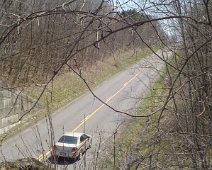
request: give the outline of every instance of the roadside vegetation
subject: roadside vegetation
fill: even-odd
[[[158,55],[158,59],[165,64],[164,74],[159,81],[154,84],[153,88],[146,97],[137,99],[141,104],[133,118],[121,127],[125,127],[126,131],[117,129],[118,134],[111,137],[111,146],[114,150],[105,155],[105,164],[100,164],[100,169],[116,169],[120,168],[127,169],[184,169],[207,170],[212,168],[212,59],[212,1],[208,0],[163,0],[147,1],[133,0],[120,1],[78,0],[25,0],[21,1],[7,0],[0,0],[0,97],[1,117],[0,127],[1,133],[5,131],[2,140],[20,130],[15,127],[10,131],[6,131],[13,125],[19,122],[21,130],[46,116],[51,122],[50,114],[88,91],[82,79],[86,81],[91,88],[98,86],[103,81],[139,60],[144,56],[153,52],[147,49],[155,45],[154,51],[160,48],[157,44],[161,45],[173,53],[173,60],[169,61]],[[34,98],[28,100],[28,96]]]
[[[133,118],[127,121],[117,129],[116,140],[114,145],[113,136],[111,138],[111,148],[115,148],[106,152],[107,154],[103,156],[98,165],[100,169],[120,169],[118,168],[127,169],[177,169],[181,167],[187,169],[200,169],[196,167],[206,166],[202,169],[209,169],[212,158],[212,151],[210,135],[201,135],[198,139],[199,141],[203,141],[204,146],[203,151],[197,154],[194,160],[192,150],[194,144],[190,138],[189,126],[192,126],[191,121],[192,119],[191,114],[187,120],[178,118],[176,114],[176,105],[178,105],[179,112],[188,109],[188,105],[183,105],[182,100],[188,89],[185,89],[177,94],[174,99],[171,99],[163,110],[163,115],[161,115],[160,108],[163,108],[164,105],[170,92],[171,79],[176,78],[178,72],[172,67],[167,66],[160,78],[157,82],[155,82],[148,94],[143,98],[140,99],[140,104],[136,112],[139,115],[146,115],[153,114],[146,118]],[[176,65],[176,57],[178,61],[177,63],[183,61],[176,56],[169,62],[172,66]],[[210,134],[210,128],[204,127],[205,133]],[[184,78],[177,81],[176,86],[180,85]],[[182,128],[186,128],[188,132],[180,132]],[[198,130],[203,126],[197,125]],[[181,116],[184,116],[183,112]]]
[[[157,140],[157,125],[158,121],[159,113],[155,114],[155,115],[148,118],[133,118],[129,120],[122,125],[120,129],[117,129],[118,133],[116,141],[115,150],[116,155],[113,155],[115,151],[111,150],[102,159],[103,163],[99,162],[99,169],[118,169],[121,167],[124,169],[130,169],[128,168],[136,169],[136,165],[142,163],[144,159],[148,159],[150,154],[156,149],[156,145],[153,146],[155,140]],[[164,80],[165,72],[162,77],[154,83],[152,87],[148,93],[141,101],[136,112],[138,116],[139,115],[147,115],[152,112],[158,109],[158,107],[162,106],[166,96],[168,92],[164,87]],[[164,121],[167,117],[168,119],[167,113],[163,118]],[[114,166],[114,156],[116,160],[116,164]],[[160,150],[163,151],[163,149]]]
[[[136,63],[146,56],[152,53],[149,48],[142,48],[140,49],[132,50],[125,52],[121,52],[109,57],[102,61],[98,61],[94,64],[89,67],[81,68],[82,77],[88,82],[91,88],[95,87],[101,83],[105,80],[117,73]],[[59,74],[54,80],[46,92],[47,96],[49,96],[49,102],[53,110],[56,108],[60,107],[68,102],[69,102],[85,93],[88,89],[85,84],[80,77],[67,68],[65,68],[63,72]],[[39,91],[39,87],[35,88],[29,88],[26,93],[34,98],[38,98]],[[41,99],[41,103],[45,104],[46,100],[45,95]],[[157,50],[160,48],[158,44],[152,49]],[[49,91],[52,93],[49,95]]]
[[[7,91],[12,97],[6,102],[7,98],[3,94],[2,119],[6,120],[0,126],[1,131],[14,124],[19,124],[20,129],[27,124],[28,125],[43,118],[86,92],[87,90],[82,80],[74,74],[73,70],[79,73],[88,83],[90,87],[94,87],[116,73],[134,63],[151,51],[146,48],[146,40],[150,46],[158,43],[157,35],[166,36],[157,21],[153,22],[147,22],[143,27],[135,29],[130,29],[129,24],[140,22],[144,22],[148,19],[153,19],[151,15],[134,10],[128,10],[124,11],[114,8],[113,3],[93,0],[88,2],[83,0],[75,1],[67,1],[48,0],[44,2],[41,0],[35,1],[27,0],[23,2],[10,0],[8,1],[0,1],[1,10],[0,19],[0,57],[1,61],[0,66],[0,79],[3,84],[1,88],[2,91]],[[13,127],[12,133],[8,132],[3,135],[3,139],[13,134],[17,127]],[[145,41],[140,41],[136,38],[136,34],[142,35]],[[32,98],[28,101],[28,95]],[[156,33],[155,28],[159,29]]]
[[[4,140],[29,126],[30,126],[43,118],[48,117],[48,114],[50,114],[74,100],[89,91],[82,79],[74,73],[67,68],[63,68],[65,69],[61,73],[57,75],[52,83],[52,86],[49,86],[44,93],[39,101],[39,105],[40,105],[39,109],[34,112],[30,117],[26,117],[23,122],[16,127],[12,128],[7,135],[3,135],[2,138]],[[153,53],[149,48],[142,48],[140,49],[136,49],[128,51],[124,51],[117,53],[112,56],[108,57],[104,61],[99,61],[94,64],[89,68],[82,68],[82,76],[88,83],[91,88],[93,88],[97,86],[115,74],[127,68],[136,63],[146,56]],[[33,87],[31,88],[27,88],[25,94],[35,99],[38,98],[42,90],[40,87]],[[162,46],[159,44],[155,44],[151,49],[155,51],[159,50]]]
[[[40,103],[45,107],[36,113],[34,117],[36,116],[38,120],[45,117],[47,109],[48,107],[48,112],[52,113],[52,112],[79,97],[89,91],[82,79],[74,73],[66,70],[69,68],[65,68],[64,71],[55,78],[52,85],[52,89],[47,89],[44,94],[41,98]],[[89,68],[82,68],[81,72],[83,77],[88,83],[91,88],[93,88],[97,86],[115,74],[127,68],[136,63],[146,56],[153,52],[148,48],[143,48],[141,49],[133,50],[125,52],[118,53],[113,56],[109,57],[103,61],[99,61],[93,65]],[[30,88],[26,90],[28,95],[34,98],[38,98],[40,93],[40,88]],[[152,50],[159,50],[160,46],[159,44],[154,46]]]

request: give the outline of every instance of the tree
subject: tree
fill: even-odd
[[[174,154],[170,154],[179,168],[185,168],[191,161],[190,168],[199,169],[206,169],[210,167],[209,156],[209,152],[211,144],[211,130],[212,120],[211,91],[212,87],[211,78],[211,39],[211,15],[211,1],[207,0],[198,0],[192,1],[180,0],[148,1],[142,2],[138,0],[131,1],[133,8],[121,11],[118,10],[125,5],[119,2],[117,8],[109,2],[105,1],[87,1],[83,0],[77,1],[59,1],[55,0],[37,1],[28,0],[22,1],[6,1],[2,0],[0,3],[1,8],[0,19],[0,79],[8,83],[10,89],[18,88],[21,91],[30,86],[42,84],[42,90],[37,100],[33,106],[35,106],[47,87],[53,82],[55,77],[68,67],[86,82],[81,73],[81,67],[85,67],[105,58],[115,52],[138,48],[142,46],[147,46],[154,52],[150,45],[159,41],[174,54],[174,61],[167,60],[160,56],[157,56],[167,65],[168,93],[162,106],[156,111],[151,112],[147,115],[142,115],[137,117],[151,117],[159,113],[157,120],[157,128],[159,135],[167,135],[172,143],[178,136],[181,139],[180,144],[181,148],[175,148]],[[173,119],[174,128],[170,131],[165,131],[161,126],[161,121],[165,111],[172,105],[170,112],[170,120]],[[30,112],[30,110],[20,116],[18,120],[20,120]],[[175,39],[168,39],[166,34],[172,35]],[[168,26],[168,33],[161,29]],[[182,157],[175,154],[179,151],[182,153]],[[163,168],[167,168],[172,165],[166,164]],[[132,117],[136,117],[127,113],[122,113]],[[169,137],[175,133],[174,138]],[[151,160],[154,159],[150,153]]]

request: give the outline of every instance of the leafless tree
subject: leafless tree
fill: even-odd
[[[168,153],[179,168],[187,167],[197,169],[208,169],[211,165],[209,159],[209,152],[211,145],[212,114],[211,97],[211,91],[212,87],[211,80],[211,39],[212,41],[211,31],[212,3],[208,0],[196,0],[192,1],[182,0],[145,1],[135,0],[123,2],[74,0],[68,1],[49,1],[33,0],[15,1],[9,0],[7,1],[1,0],[0,7],[0,79],[8,84],[8,89],[19,89],[21,92],[30,87],[42,87],[40,95],[30,108],[20,114],[17,120],[20,120],[31,112],[31,108],[35,107],[46,89],[52,84],[56,76],[58,75],[68,67],[82,79],[89,89],[89,85],[83,77],[81,73],[81,67],[88,67],[118,51],[123,51],[144,46],[149,47],[154,54],[155,52],[151,47],[151,43],[161,42],[165,48],[173,52],[173,60],[165,60],[162,56],[157,56],[166,63],[166,77],[168,80],[167,87],[168,91],[162,106],[146,115],[134,115],[114,110],[122,114],[126,114],[132,117],[146,117],[151,118],[158,114],[157,121],[157,130],[155,133],[161,137],[168,138],[171,144],[176,138],[180,138],[179,142],[181,147],[177,149],[173,144],[174,154]],[[149,155],[138,160],[140,167],[142,161],[151,160],[148,167],[156,166],[155,156],[161,155],[156,151],[149,154]],[[169,114],[169,121],[176,125],[169,131],[165,130],[162,119],[168,108]],[[167,168],[172,165],[163,162],[159,165]],[[100,98],[93,93],[96,98],[103,102]],[[15,99],[13,105],[17,104]],[[167,28],[166,32],[163,28]]]

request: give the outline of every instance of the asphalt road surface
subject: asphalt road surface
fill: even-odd
[[[116,112],[99,101],[89,92],[88,93],[79,98],[57,111],[52,116],[50,121],[46,119],[39,122],[35,125],[29,128],[23,132],[11,138],[2,144],[1,153],[1,161],[6,160],[14,160],[19,158],[32,157],[45,162],[55,164],[56,169],[88,169],[95,164],[96,150],[100,140],[102,146],[112,141],[111,136],[116,130],[121,123],[130,117]],[[138,63],[127,69],[115,75],[110,79],[105,81],[92,91],[99,97],[99,98],[115,109],[132,114],[136,114],[135,111],[138,99],[142,97],[148,92],[152,85],[158,78],[164,67],[164,63],[155,55],[148,55]],[[61,159],[55,161],[51,159],[49,149],[51,145],[52,137],[54,135],[56,142],[63,133],[68,131],[85,132],[91,135],[93,139],[92,146],[80,161],[73,162],[72,160],[59,158]],[[172,54],[169,52],[162,52],[160,49],[157,54],[166,58]],[[51,129],[51,127],[53,128],[53,134]]]

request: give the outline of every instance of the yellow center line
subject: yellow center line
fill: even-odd
[[[93,116],[100,110],[112,99],[118,94],[131,82],[140,74],[140,72],[138,73],[131,78],[131,79],[124,83],[122,87],[115,93],[111,96],[107,98],[106,102],[100,106],[94,111],[89,114],[71,131],[73,132],[77,131],[81,126]],[[44,157],[46,157],[51,153],[51,149],[45,153],[42,154],[37,157],[36,159],[40,161],[44,159]]]

